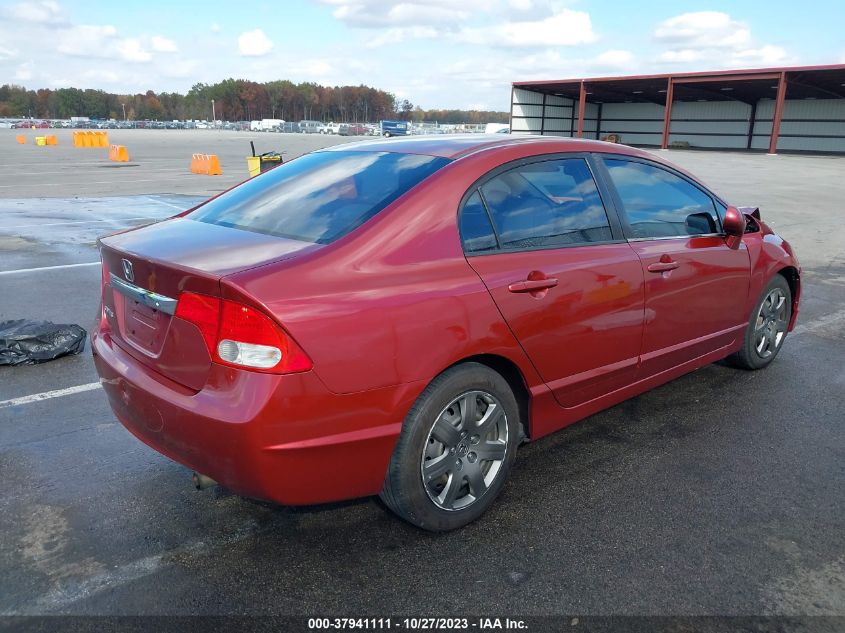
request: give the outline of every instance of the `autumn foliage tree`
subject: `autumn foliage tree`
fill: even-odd
[[[324,86],[311,82],[294,83],[288,80],[278,80],[264,83],[230,78],[214,84],[197,83],[186,94],[148,91],[144,94],[124,95],[108,93],[101,90],[71,88],[28,90],[21,86],[7,84],[0,87],[0,117],[27,117],[55,119],[83,116],[99,119],[113,118],[122,119],[124,115],[131,120],[211,120],[213,99],[215,116],[221,120],[242,121],[269,118],[297,121],[303,119],[340,122],[370,122],[393,118],[458,123],[507,122],[508,113],[453,110],[421,110],[406,99],[398,103],[393,94],[370,86]]]

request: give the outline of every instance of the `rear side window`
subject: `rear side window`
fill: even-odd
[[[719,232],[719,220],[713,200],[709,195],[686,180],[668,171],[651,165],[627,160],[604,159],[611,178],[621,200],[624,214],[632,238],[651,238],[685,236],[715,233]]]
[[[486,209],[477,191],[466,201],[461,214],[460,230],[465,252],[482,252],[497,249],[497,241]]]
[[[573,158],[538,162],[521,166],[496,176],[482,185],[480,190],[491,215],[502,249],[522,249],[552,247],[613,240],[608,218],[591,173],[584,159]]]
[[[424,155],[382,152],[327,151],[308,154],[248,181],[204,205],[186,217],[199,221],[303,241],[325,244],[340,238],[359,226],[430,175],[448,163],[448,159]]]

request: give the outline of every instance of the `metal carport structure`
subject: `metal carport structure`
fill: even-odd
[[[665,148],[678,140],[693,147],[776,151],[845,152],[845,64],[835,65],[734,70],[701,72],[514,82],[512,87],[511,128],[513,133],[533,133],[583,137],[589,135],[598,138],[616,133],[624,143]]]

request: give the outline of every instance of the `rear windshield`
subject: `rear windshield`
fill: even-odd
[[[380,211],[404,193],[449,162],[446,158],[423,155],[383,152],[338,151],[312,153],[280,166],[225,193],[186,216],[194,220],[304,241],[325,244],[344,236]]]

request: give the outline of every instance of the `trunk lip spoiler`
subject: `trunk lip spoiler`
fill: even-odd
[[[177,304],[178,300],[147,290],[118,278],[114,273],[110,273],[110,286],[125,296],[153,309],[158,310],[172,316],[175,314]]]

